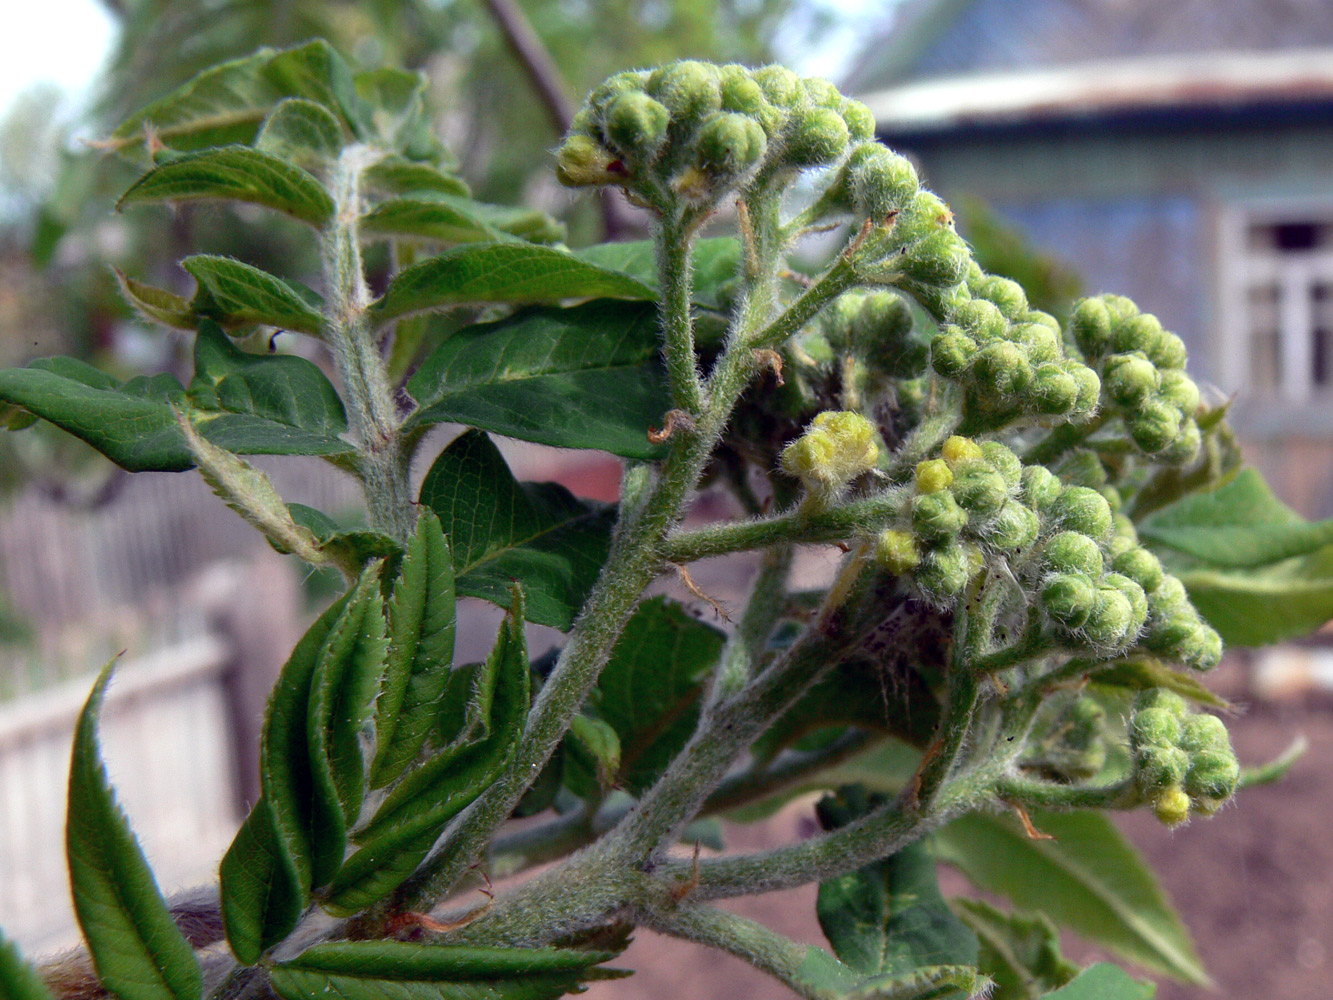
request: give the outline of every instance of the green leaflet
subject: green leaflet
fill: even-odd
[[[681,606],[658,597],[644,601],[629,620],[590,698],[591,708],[619,735],[620,765],[617,785],[636,795],[650,786],[689,739],[696,726],[703,687],[720,655],[726,637],[717,629],[691,618]]]
[[[976,935],[947,907],[938,887],[936,860],[927,845],[919,841],[880,861],[820,884],[816,908],[821,927],[840,960],[865,976],[902,976],[922,967],[958,965],[975,966],[979,949]],[[818,814],[824,829],[836,829],[864,815],[882,800],[858,786],[849,786],[819,801]]]
[[[1333,519],[1309,523],[1281,502],[1256,470],[1246,467],[1224,484],[1206,492],[1194,492],[1148,516],[1136,526],[1141,536],[1157,550],[1170,549],[1211,566],[1233,569],[1262,567],[1290,557],[1307,555],[1333,541]]]
[[[183,155],[165,162],[140,178],[118,201],[117,209],[136,204],[169,203],[215,200],[231,200],[260,205],[282,212],[318,228],[328,223],[334,212],[333,200],[316,178],[304,170],[266,153],[244,146],[225,146]]]
[[[318,945],[272,969],[272,984],[283,1000],[311,1000],[332,995],[347,1000],[381,1000],[388,995],[403,1000],[544,1000],[577,991],[582,981],[615,977],[618,973],[593,967],[613,957],[613,953],[551,948],[533,949],[421,945],[390,941],[371,942],[342,942]]]
[[[300,98],[289,98],[279,102],[265,121],[254,143],[256,149],[296,164],[306,169],[319,168],[336,160],[345,142],[344,128],[337,117],[326,108],[316,102]]]
[[[381,558],[395,560],[401,557],[403,551],[399,543],[387,535],[370,529],[345,529],[325,513],[300,503],[287,503],[286,507],[293,521],[311,532],[315,537],[319,550],[351,576],[358,576],[368,561]],[[292,554],[284,547],[274,543],[274,549],[284,554]]]
[[[128,471],[182,471],[193,466],[192,457],[171,408],[191,408],[202,419],[197,428],[204,438],[235,454],[306,454],[330,456],[351,454],[352,446],[340,437],[347,425],[342,403],[331,383],[315,365],[299,357],[250,355],[234,347],[216,324],[206,320],[200,325],[194,351],[195,375],[187,391],[169,375],[138,376],[122,384],[87,364],[66,358],[42,359],[23,369],[0,370],[0,402],[12,403],[78,437]]]
[[[469,431],[453,441],[437,458],[421,486],[420,501],[437,513],[451,544],[457,592],[507,606],[514,581],[525,589],[528,621],[568,629],[589,594],[607,554],[615,508],[578,499],[561,485],[516,482],[496,447],[483,432]]]
[[[381,324],[399,317],[461,304],[502,303],[520,304],[603,297],[655,300],[655,292],[642,282],[615,271],[590,264],[565,251],[528,243],[467,244],[406,268],[395,277],[383,295],[371,307],[372,322]]]
[[[377,751],[370,770],[370,787],[380,788],[392,781],[419,755],[430,732],[450,678],[456,622],[453,565],[448,541],[435,514],[426,510],[418,518],[416,533],[409,543],[389,605],[390,649],[376,708]]]
[[[925,966],[906,973],[894,973],[865,977],[821,948],[810,946],[795,976],[805,987],[830,1000],[955,1000],[986,996],[988,981],[977,973],[977,969],[966,966]]]
[[[192,330],[196,329],[196,319],[189,300],[170,292],[148,285],[129,277],[118,269],[113,269],[123,297],[128,304],[146,320],[163,324],[171,328]]]
[[[1151,1000],[1157,989],[1151,982],[1135,980],[1123,970],[1108,963],[1098,963],[1085,970],[1069,984],[1045,996],[1049,1000]]]
[[[197,282],[198,290],[190,306],[195,316],[212,319],[225,327],[263,324],[317,336],[322,332],[323,319],[319,311],[323,302],[315,292],[298,284],[293,284],[245,263],[225,257],[195,255],[183,259],[181,265]]]
[[[101,673],[81,713],[75,731],[70,771],[66,844],[74,907],[101,983],[121,1000],[199,1000],[203,976],[190,946],[176,926],[142,852],[112,792],[100,754],[97,731],[98,717],[113,668],[110,664]]]
[[[262,794],[222,861],[221,897],[225,931],[233,951],[243,964],[253,964],[263,951],[282,940],[294,928],[314,886],[329,880],[345,852],[346,832],[340,808],[317,795],[307,734],[309,703],[320,650],[351,596],[345,594],[314,622],[293,650],[270,696],[261,745],[260,773]]]
[[[9,941],[0,932],[0,994],[8,1000],[53,1000],[52,995],[35,969],[25,961],[15,945]]]
[[[361,217],[359,227],[363,234],[416,238],[443,243],[460,243],[513,240],[518,239],[492,225],[471,211],[469,201],[446,195],[429,197],[396,197],[380,202]]]
[[[195,150],[238,142],[250,142],[269,113],[285,98],[305,98],[348,120],[344,108],[357,100],[350,68],[329,44],[320,39],[286,50],[261,49],[249,56],[208,69],[168,95],[140,110],[118,126],[105,145],[123,151],[143,144],[147,132],[176,150]]]
[[[621,747],[617,731],[603,720],[580,714],[575,717],[563,740],[564,760],[563,776],[564,782],[574,794],[586,799],[595,799],[605,795],[616,783],[621,761]]]
[[[244,822],[220,864],[221,910],[228,941],[238,960],[244,965],[255,964],[264,950],[281,941],[296,927],[309,895],[294,858],[279,838],[276,819],[267,800],[261,795]]]
[[[600,449],[631,458],[658,458],[664,449],[648,440],[649,429],[660,425],[671,403],[656,359],[659,351],[657,309],[653,304],[600,300],[569,308],[530,308],[496,323],[473,325],[453,333],[423,362],[406,386],[422,406],[411,418],[412,426],[454,421],[504,435],[562,447]]]
[[[383,602],[379,588],[379,564],[373,564],[364,571],[343,612],[321,646],[312,682],[308,716],[309,751],[317,796],[334,798],[346,826],[353,826],[359,817],[367,780],[359,736],[368,719],[387,650]]]
[[[1231,703],[1220,697],[1200,682],[1192,675],[1173,669],[1154,657],[1144,656],[1115,662],[1108,668],[1095,670],[1090,678],[1092,684],[1099,687],[1127,689],[1134,691],[1160,687],[1174,692],[1195,703],[1225,710],[1231,708]]]
[[[458,682],[471,681],[471,722],[450,744],[406,772],[375,813],[354,838],[361,847],[345,863],[327,891],[323,906],[337,916],[362,910],[396,889],[424,858],[448,822],[479,795],[508,766],[524,726],[530,701],[529,674],[521,590],[513,589],[512,604],[488,661],[475,676],[454,672]]]
[[[1078,966],[1064,958],[1060,951],[1059,934],[1053,924],[1042,914],[1005,913],[981,900],[957,898],[951,901],[955,910],[978,937],[980,944],[978,968],[995,982],[995,988],[989,1000],[1036,1000],[1071,981],[1080,971]]]
[[[693,260],[693,299],[696,304],[711,309],[723,309],[730,287],[737,279],[741,258],[740,242],[732,237],[699,239],[694,245]],[[656,290],[658,286],[657,267],[654,255],[654,246],[651,240],[598,244],[575,252],[579,258],[602,267],[621,272]]]
[[[465,199],[469,198],[470,192],[465,182],[455,176],[429,164],[412,161],[399,156],[388,156],[366,169],[362,177],[363,183],[371,193],[384,197],[430,193],[454,196]]]
[[[1094,812],[1032,813],[1033,823],[1056,839],[1034,841],[1013,818],[974,814],[954,820],[935,835],[940,859],[954,866],[981,889],[1008,897],[1019,908],[1036,911],[1138,964],[1188,982],[1204,984],[1209,982],[1187,933],[1150,870],[1107,818]]]

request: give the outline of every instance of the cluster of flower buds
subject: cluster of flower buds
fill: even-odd
[[[1065,354],[1059,322],[1048,314],[1031,308],[1022,289],[1014,281],[987,275],[974,267],[964,287],[967,297],[953,304],[948,319],[932,342],[932,366],[939,375],[962,386],[965,394],[964,409],[969,422],[1000,426],[1022,416],[1070,421],[1086,419],[1096,411],[1101,391],[1100,379],[1092,369]]]
[[[908,574],[925,597],[940,606],[951,606],[985,563],[985,551],[1018,552],[1035,543],[1041,526],[1036,512],[1018,499],[1023,469],[1020,461],[1009,448],[996,442],[979,443],[957,435],[944,443],[940,458],[923,461],[916,468],[911,499],[905,508],[906,524],[881,531],[875,553],[880,564],[894,574]]]
[[[619,185],[648,205],[660,206],[673,199],[708,206],[758,173],[834,165],[846,155],[850,144],[873,137],[874,118],[862,103],[844,97],[827,80],[801,77],[777,65],[752,70],[740,65],[721,66],[695,61],[678,61],[649,72],[629,71],[617,74],[593,91],[557,153],[558,177],[570,186]]]
[[[1200,401],[1199,389],[1185,372],[1186,350],[1181,338],[1165,330],[1155,316],[1140,312],[1132,301],[1121,296],[1105,295],[1080,301],[1070,321],[1070,335],[1089,363],[1099,370],[1103,382],[1102,407],[1122,419],[1131,439],[1139,449],[1161,461],[1176,463],[1192,462],[1199,450],[1201,435],[1196,419]]]
[[[1224,724],[1215,716],[1192,712],[1180,696],[1160,688],[1145,691],[1137,698],[1129,729],[1137,785],[1161,821],[1170,827],[1184,823],[1192,813],[1208,816],[1216,812],[1235,793],[1240,769]]]
[[[816,416],[801,436],[786,446],[780,458],[782,470],[801,480],[805,488],[808,501],[819,507],[825,507],[836,499],[852,481],[877,467],[879,452],[876,429],[864,416],[850,411],[825,411]]]

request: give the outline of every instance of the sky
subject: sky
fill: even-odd
[[[69,96],[76,107],[90,96],[90,89],[111,49],[115,28],[113,20],[97,0],[7,0],[4,29],[0,34],[0,109],[7,109],[21,92],[39,82],[52,82]]]

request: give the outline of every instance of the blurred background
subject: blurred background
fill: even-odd
[[[951,203],[984,268],[1020,279],[1038,306],[1060,315],[1080,293],[1126,293],[1187,340],[1194,376],[1236,402],[1231,413],[1250,457],[1289,504],[1306,517],[1333,516],[1333,5],[1319,0],[652,0],[53,0],[8,11],[0,46],[0,367],[70,353],[115,374],[185,370],[190,340],[143,324],[120,301],[112,268],[188,296],[192,283],[174,262],[188,252],[226,253],[296,278],[319,269],[295,225],[221,207],[112,214],[134,170],[90,145],[130,112],[221,60],[322,35],[364,65],[405,65],[428,73],[439,129],[479,199],[540,208],[563,221],[569,245],[641,235],[644,222],[625,203],[574,195],[555,184],[549,156],[578,97],[613,71],[685,57],[758,64],[776,60],[830,79],[871,106],[881,139],[917,160],[925,180]],[[73,941],[60,843],[68,737],[93,670],[124,649],[105,731],[112,775],[167,889],[207,880],[255,792],[255,746],[264,697],[289,647],[335,584],[272,552],[191,473],[127,476],[60,431],[40,425],[0,436],[0,925],[32,953]],[[1333,653],[1317,639],[1272,651],[1232,653],[1218,675],[1224,693],[1248,707],[1232,730],[1243,760],[1271,757],[1303,730],[1312,748],[1282,786],[1249,791],[1219,819],[1170,834],[1137,815],[1124,826],[1164,875],[1225,997],[1325,996],[1333,958],[1333,780]],[[775,996],[779,988],[728,959],[643,935],[626,962],[646,970],[599,996]],[[584,496],[615,499],[617,468],[597,456],[504,444],[519,478],[558,480]],[[358,489],[316,460],[261,461],[287,499],[355,516]],[[751,913],[792,935],[818,943],[812,890],[749,902]],[[728,848],[755,848],[812,832],[808,800],[762,826],[728,828]],[[499,616],[490,607],[470,609],[458,656],[484,656]],[[706,566],[699,580],[725,601],[743,593],[748,565]],[[812,581],[832,568],[834,555],[812,550],[801,565]],[[1166,1000],[1214,995],[1192,987],[1162,986]],[[306,350],[293,336],[278,336],[279,350]]]

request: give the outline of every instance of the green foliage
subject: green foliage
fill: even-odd
[[[0,936],[0,986],[4,991],[5,996],[14,1000],[52,1000],[52,996],[45,984],[32,967],[25,961],[13,943]]]
[[[775,68],[679,61],[614,75],[587,98],[556,156],[559,179],[576,186],[619,187],[652,216],[651,240],[567,250],[560,225],[541,212],[476,202],[436,137],[424,76],[383,67],[358,70],[322,41],[223,62],[130,116],[106,143],[139,164],[120,205],[207,201],[266,207],[308,226],[274,225],[293,249],[186,255],[192,298],[118,274],[122,296],[143,318],[194,333],[194,373],[186,387],[167,374],[120,380],[63,357],[0,373],[4,427],[53,423],[131,471],[198,469],[219,496],[281,551],[343,571],[349,589],[309,627],[282,669],[263,723],[259,797],[222,861],[217,918],[229,946],[194,949],[180,933],[111,794],[95,737],[105,673],[78,722],[70,787],[69,861],[77,911],[102,988],[128,1000],[254,997],[554,998],[600,977],[638,923],[740,955],[809,999],[1051,998],[1129,1000],[1152,991],[1109,964],[1080,971],[1058,952],[1059,927],[1165,976],[1207,982],[1189,938],[1154,878],[1102,812],[1149,805],[1168,824],[1212,814],[1238,790],[1285,768],[1241,769],[1221,720],[1189,706],[1226,706],[1191,674],[1216,665],[1224,642],[1266,642],[1316,627],[1333,614],[1333,534],[1287,510],[1239,459],[1223,411],[1203,405],[1180,339],[1129,300],[1106,294],[1078,302],[1066,323],[1032,305],[1041,291],[986,271],[908,160],[874,143],[872,114],[828,83]],[[595,504],[554,483],[519,483],[489,434],[608,453],[624,460],[620,501]],[[812,789],[838,788],[818,809],[823,833],[769,852],[680,861],[667,853],[681,839],[722,845],[716,813],[756,819]],[[366,527],[345,528],[318,510],[289,502],[242,455],[321,455],[363,487]],[[710,901],[813,883],[832,954],[788,940]],[[725,630],[652,590],[667,572],[724,618],[688,564],[747,551],[760,555],[748,598]],[[486,599],[506,611],[485,663],[453,664],[458,597]],[[431,916],[478,869],[514,872],[553,861],[554,866],[480,904]],[[845,552],[827,588],[794,592],[796,547],[835,544]],[[787,256],[802,236],[846,224],[854,235],[824,266],[803,275]],[[940,896],[936,857],[1017,910]],[[12,948],[0,942],[0,986],[24,1000],[46,993]],[[308,334],[323,363],[246,349],[278,330]],[[412,493],[414,460],[439,423],[462,424]],[[367,15],[410,33],[416,5],[370,5]],[[558,628],[557,648],[530,662],[527,624]],[[735,203],[738,235],[698,239],[702,225]],[[147,0],[135,9],[189,25],[195,8]],[[295,4],[295,23],[313,25],[352,8]],[[244,0],[217,14],[245,33],[260,7]],[[725,488],[749,518],[705,501],[687,522],[696,496]],[[807,207],[785,216],[792,187],[817,166]]]

